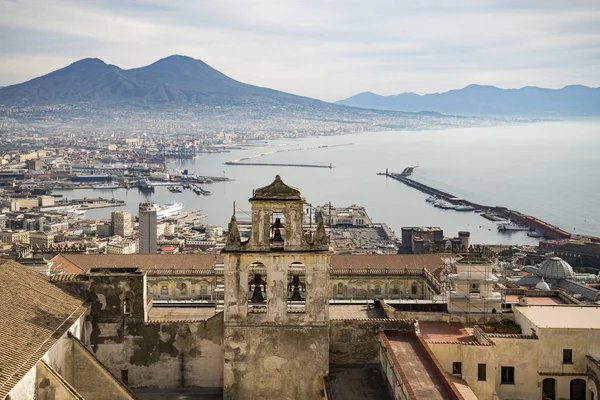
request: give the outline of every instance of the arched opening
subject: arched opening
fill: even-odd
[[[127,292],[124,299],[123,300],[123,315],[131,315],[132,313],[133,294],[131,292]]]
[[[250,265],[248,271],[248,312],[266,312],[267,308],[267,273],[265,265],[259,262],[255,262]]]
[[[414,298],[415,297],[418,295],[418,284],[415,282],[413,282],[411,289],[411,294]]]
[[[585,380],[581,379],[573,379],[570,383],[570,400],[586,400],[585,396],[586,384]]]
[[[288,312],[305,312],[305,304],[307,292],[305,280],[306,268],[304,264],[300,262],[294,262],[290,264],[289,269],[287,291],[287,298]]]
[[[556,400],[556,380],[553,378],[547,378],[542,381],[542,400]]]
[[[187,296],[187,287],[186,283],[181,283],[180,288],[180,295],[183,296]]]

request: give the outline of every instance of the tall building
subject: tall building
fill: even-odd
[[[225,302],[224,317],[225,336],[224,355],[226,361],[223,379],[225,399],[262,399],[275,397],[289,399],[321,399],[321,388],[319,383],[329,372],[329,268],[330,262],[329,241],[321,218],[313,236],[303,230],[303,200],[298,189],[285,185],[278,174],[273,184],[255,190],[251,199],[252,231],[248,241],[242,243],[235,216],[231,219],[227,241],[224,251]]]
[[[111,220],[113,232],[114,235],[118,235],[122,237],[131,237],[133,234],[133,219],[131,213],[123,211],[115,211],[111,213]]]
[[[157,215],[156,210],[151,203],[140,203],[139,208],[139,253],[145,254],[157,252]]]

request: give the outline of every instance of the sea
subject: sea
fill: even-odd
[[[169,167],[188,170],[190,174],[227,177],[234,181],[202,185],[212,196],[199,196],[188,190],[178,193],[170,193],[166,187],[158,187],[148,200],[161,204],[172,201],[182,202],[185,209],[202,209],[207,223],[226,227],[235,207],[237,219],[249,219],[249,200],[253,189],[270,184],[278,173],[287,184],[298,187],[306,201],[314,205],[348,206],[355,204],[365,207],[372,221],[385,223],[399,235],[402,226],[436,226],[442,228],[446,236],[453,237],[461,230],[471,231],[471,243],[496,244],[537,244],[539,239],[528,237],[525,232],[501,233],[496,224],[475,213],[439,209],[426,202],[427,195],[392,179],[376,174],[383,171],[400,172],[407,166],[418,166],[411,175],[412,179],[480,204],[503,206],[534,216],[577,235],[600,235],[600,119],[577,119],[520,124],[438,130],[375,132],[253,142],[248,149],[201,155],[194,159],[173,163]],[[111,211],[122,209],[137,215],[138,204],[148,198],[136,189],[97,190],[79,189],[59,192],[68,198],[99,197],[120,199],[126,202],[125,207],[91,210],[85,213],[87,218],[109,218]],[[248,162],[330,165],[334,168],[224,165],[224,162],[254,156]]]

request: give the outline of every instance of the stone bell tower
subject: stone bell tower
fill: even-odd
[[[238,400],[265,399],[322,399],[323,377],[328,374],[329,358],[329,270],[330,262],[329,239],[320,220],[314,233],[303,230],[303,200],[298,189],[285,185],[278,174],[272,184],[255,190],[251,200],[252,230],[248,241],[241,240],[235,217],[230,220],[228,242],[223,250],[225,290],[224,304],[225,344],[224,358],[224,399]]]

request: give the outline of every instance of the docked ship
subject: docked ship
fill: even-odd
[[[455,207],[456,211],[460,211],[464,212],[471,211],[475,210],[475,208],[471,206],[467,205],[461,205],[459,206]]]
[[[529,231],[529,228],[518,225],[511,222],[506,222],[504,223],[500,223],[498,226],[498,230],[503,231]]]
[[[154,186],[149,180],[139,181],[139,185],[138,187],[140,191],[147,192],[154,192]]]
[[[178,214],[184,209],[182,203],[176,202],[171,202],[165,204],[161,206],[154,204],[153,205],[157,212],[157,220],[165,219]]]
[[[119,185],[115,183],[105,183],[101,184],[92,186],[93,189],[98,190],[106,190],[115,189],[119,188]]]

